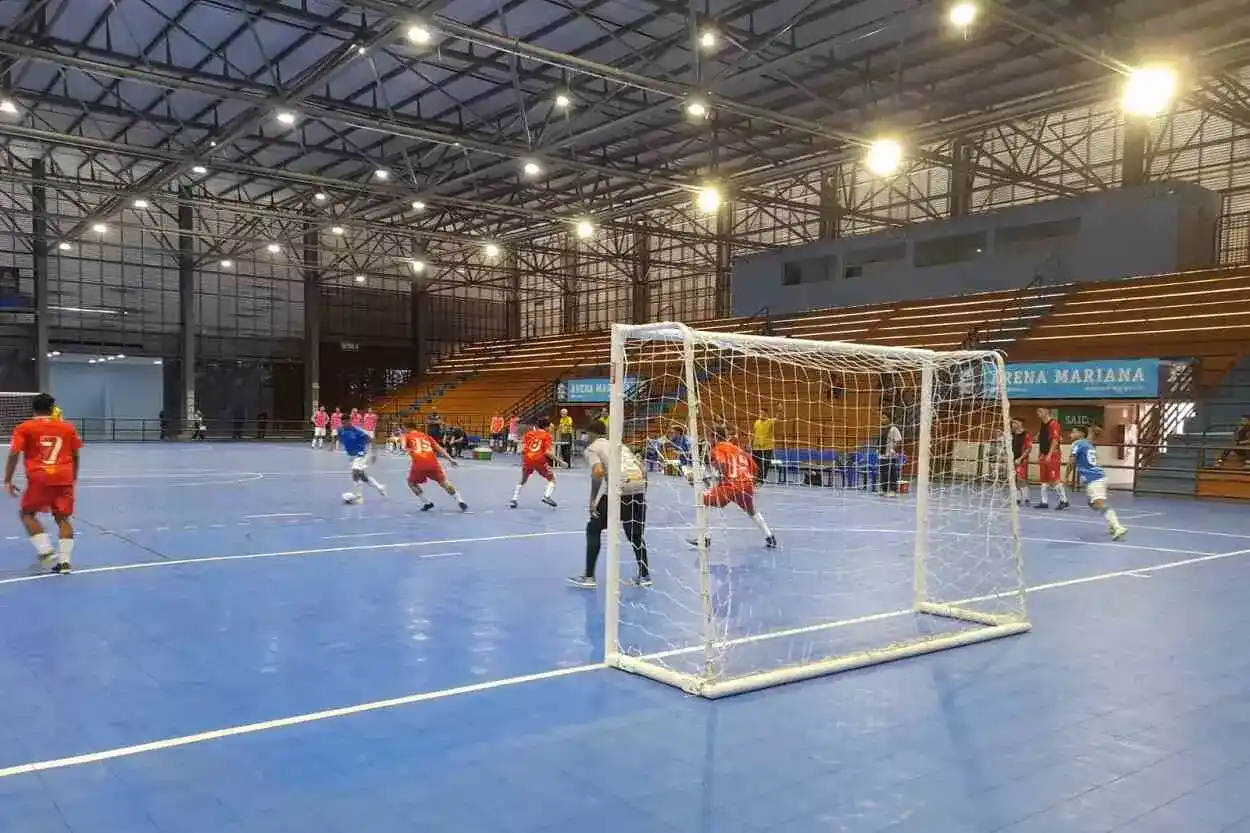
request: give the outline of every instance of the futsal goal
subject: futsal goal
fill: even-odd
[[[33,401],[37,394],[32,392],[0,392],[0,440],[4,441],[7,447],[13,431],[20,423],[31,418]]]
[[[986,351],[937,351],[703,331],[677,323],[613,326],[611,346],[609,513],[606,572],[605,651],[607,664],[707,697],[719,697],[1021,633],[1028,630],[1003,366],[999,354]],[[652,585],[630,583],[636,553],[620,529],[619,447],[629,446],[648,469],[646,538]],[[722,441],[753,453],[758,486],[744,487],[742,473],[714,463],[734,454]]]

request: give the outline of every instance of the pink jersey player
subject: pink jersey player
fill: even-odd
[[[337,433],[342,428],[343,416],[340,410],[336,409],[330,416],[330,427],[333,433]]]
[[[317,448],[322,447],[327,433],[326,429],[330,419],[330,417],[322,405],[314,414],[312,418],[312,422],[314,426],[314,434],[312,444],[312,448]]]
[[[371,410],[366,411],[361,419],[361,427],[371,435],[374,434],[378,420],[378,415]]]

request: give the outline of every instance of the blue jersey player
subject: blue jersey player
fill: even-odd
[[[1113,540],[1118,540],[1126,535],[1127,529],[1120,523],[1116,514],[1107,504],[1108,491],[1105,471],[1098,464],[1096,449],[1089,437],[1089,429],[1078,425],[1070,430],[1072,444],[1068,466],[1068,475],[1070,479],[1074,472],[1084,482],[1087,499],[1091,508],[1101,513],[1107,520],[1110,534]]]
[[[353,486],[353,492],[344,494],[344,501],[350,503],[363,503],[363,484],[367,483],[376,489],[382,496],[386,496],[385,487],[367,473],[372,436],[357,423],[357,417],[350,417],[338,433],[338,440],[351,462],[351,471]]]

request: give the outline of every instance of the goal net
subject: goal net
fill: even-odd
[[[37,394],[32,392],[0,392],[0,440],[4,441],[6,448],[15,426],[32,417],[32,401]]]
[[[986,351],[943,352],[701,331],[670,323],[613,326],[609,429],[615,454],[620,442],[633,449],[648,471],[646,539],[653,585],[635,587],[635,552],[620,530],[619,459],[610,464],[605,646],[607,663],[707,697],[722,696],[1024,632],[1028,629],[1019,546],[1017,506],[1007,439],[1008,407],[1000,356]]]

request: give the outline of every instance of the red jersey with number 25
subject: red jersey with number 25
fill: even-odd
[[[712,448],[709,459],[720,473],[722,482],[738,486],[749,487],[753,486],[755,473],[755,463],[750,454],[735,444],[725,441],[718,443]]]
[[[441,447],[428,434],[413,429],[404,436],[403,446],[410,456],[413,466],[436,466],[438,462],[437,450]]]
[[[75,480],[73,456],[84,444],[71,423],[49,417],[37,417],[19,424],[12,434],[10,452],[23,454],[28,484],[43,486],[72,486]]]

